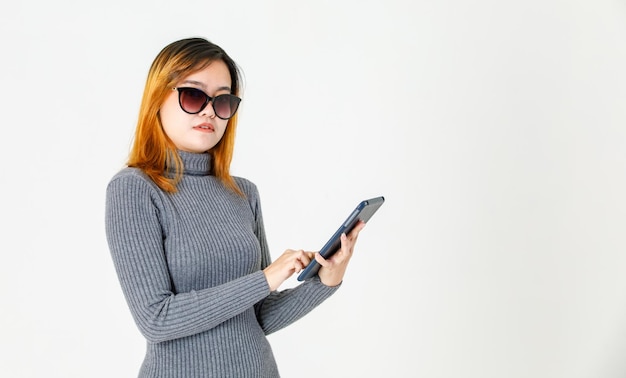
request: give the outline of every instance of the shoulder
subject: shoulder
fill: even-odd
[[[240,177],[232,176],[240,190],[244,193],[245,198],[256,217],[259,218],[261,213],[261,202],[259,192],[256,184],[247,179]]]
[[[126,167],[117,172],[110,180],[107,186],[108,191],[121,189],[126,190],[134,188],[141,188],[144,190],[154,190],[161,191],[158,187],[142,170],[138,168]]]
[[[258,189],[255,183],[243,177],[233,176],[234,181],[241,190],[246,196],[250,200],[257,200],[259,196]]]
[[[136,180],[142,181],[148,179],[148,178],[140,169],[136,168],[129,167],[125,167],[116,173],[109,181],[109,185],[118,181],[138,181]]]

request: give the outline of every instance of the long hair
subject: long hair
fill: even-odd
[[[179,80],[206,67],[214,61],[223,61],[228,68],[231,78],[231,90],[233,95],[240,96],[240,72],[238,67],[222,48],[202,38],[190,38],[174,42],[165,47],[157,56],[150,67],[141,103],[134,141],[129,157],[128,166],[140,168],[147,175],[164,191],[172,193],[176,192],[176,186],[182,177],[183,165],[175,145],[163,130],[159,114],[160,108]],[[209,151],[211,155],[211,171],[224,185],[240,195],[244,195],[230,174],[230,166],[233,154],[237,121],[237,113],[228,122],[225,132],[219,143]],[[174,168],[174,176],[169,175],[167,170]]]

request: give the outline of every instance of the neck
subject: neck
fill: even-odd
[[[181,159],[183,164],[183,174],[192,175],[196,175],[200,176],[205,175],[211,175],[211,155],[208,153],[194,153],[178,150],[177,152]]]

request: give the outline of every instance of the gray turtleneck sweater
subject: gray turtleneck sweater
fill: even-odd
[[[106,205],[106,231],[108,243],[124,295],[137,326],[147,340],[146,355],[139,373],[139,377],[278,377],[279,373],[266,335],[282,328],[302,317],[334,293],[338,287],[327,287],[316,278],[289,289],[271,292],[262,270],[271,262],[264,229],[257,187],[246,179],[235,177],[236,182],[247,197],[242,197],[225,188],[220,181],[209,173],[210,155],[179,152],[185,166],[184,175],[176,193],[169,194],[161,190],[139,169],[125,168],[113,177],[107,188]]]

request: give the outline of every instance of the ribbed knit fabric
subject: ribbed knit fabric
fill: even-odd
[[[244,198],[227,189],[209,171],[210,155],[179,152],[186,168],[176,194],[168,194],[161,190],[138,169],[126,168],[114,176],[107,187],[106,208],[106,234],[115,267],[128,305],[140,331],[147,340],[146,355],[139,373],[139,377],[278,377],[279,373],[266,335],[290,324],[306,314],[334,293],[338,287],[327,287],[316,278],[287,290],[271,292],[262,270],[271,262],[265,235],[257,187],[248,180],[236,177],[236,182],[245,194]]]

